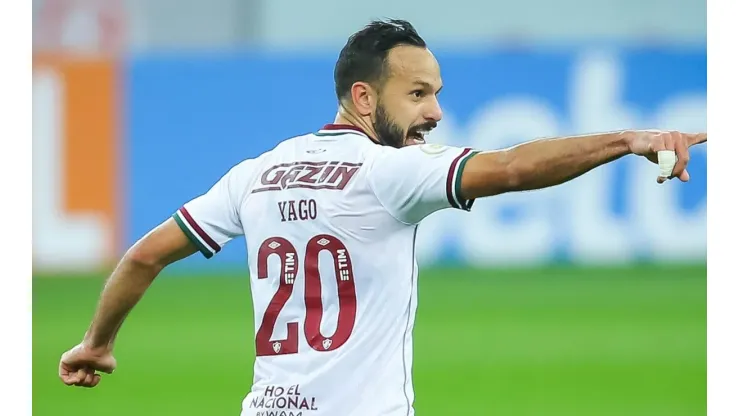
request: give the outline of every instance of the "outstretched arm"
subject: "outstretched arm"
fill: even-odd
[[[688,147],[707,141],[706,133],[692,134],[646,130],[647,131],[625,131],[568,137],[536,140],[503,150],[479,153],[468,161],[462,174],[461,183],[462,197],[468,199],[495,195],[508,192],[531,190],[558,185],[573,179],[599,166],[629,154],[642,155],[657,164],[657,152],[661,150],[674,150],[678,158],[671,177],[677,177],[683,181],[688,181],[689,177],[686,169],[689,158]],[[665,179],[659,178],[659,183]]]
[[[167,265],[184,258],[196,252],[197,248],[188,238],[172,218],[170,218],[145,236],[128,250],[106,283],[90,326],[85,335],[82,342],[62,355],[59,366],[59,377],[65,384],[87,387],[95,387],[100,381],[100,376],[97,371],[111,373],[117,365],[112,353],[114,340],[125,318],[140,299],[156,277]]]
[[[254,159],[246,159],[230,169],[209,191],[185,204],[170,218],[151,231],[128,250],[106,283],[91,323],[81,343],[63,354],[59,369],[59,376],[65,384],[92,387],[99,383],[100,376],[96,371],[111,372],[115,367],[112,351],[115,338],[126,316],[138,302],[160,272],[168,265],[200,251],[206,258],[210,258],[232,239],[244,234],[238,212],[246,186],[251,181]]]

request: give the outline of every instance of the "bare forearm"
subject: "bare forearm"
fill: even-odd
[[[607,133],[603,134],[538,140],[517,146],[507,151],[510,162],[510,169],[515,179],[515,191],[538,189],[560,184],[575,178],[601,165],[612,161],[629,153],[629,147],[624,133]]]
[[[112,344],[122,323],[127,315],[140,299],[156,277],[167,265],[189,256],[196,252],[197,248],[191,243],[172,218],[170,218],[158,226],[130,248],[108,280],[101,294],[99,303],[92,322],[85,336],[84,342],[93,348],[105,348],[112,349]]]
[[[126,316],[137,303],[162,269],[160,266],[138,261],[130,254],[126,254],[108,280],[101,294],[99,303],[92,322],[88,331],[85,336],[85,340],[92,348],[101,348],[110,347],[116,335]]]
[[[472,173],[463,179],[467,197],[476,197],[499,194],[506,192],[532,190],[558,185],[575,178],[601,165],[619,158],[630,153],[628,141],[628,132],[608,133],[537,140],[500,151],[482,153],[472,158],[466,167]]]

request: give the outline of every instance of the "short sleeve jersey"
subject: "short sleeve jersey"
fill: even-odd
[[[245,160],[229,170],[210,190],[186,203],[172,216],[203,256],[210,258],[235,237],[245,236],[254,314],[256,359],[253,384],[242,405],[242,415],[297,414],[304,416],[344,415],[412,415],[414,395],[411,377],[413,328],[417,303],[417,264],[415,258],[416,227],[426,216],[443,209],[470,210],[474,201],[461,197],[461,174],[467,161],[476,153],[473,149],[428,144],[409,146],[399,149],[378,145],[356,127],[330,124],[317,132],[289,139],[256,158]]]

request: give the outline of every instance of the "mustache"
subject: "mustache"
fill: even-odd
[[[431,121],[429,121],[413,127],[409,129],[409,133],[415,133],[424,132],[422,131],[428,132],[437,127],[437,122]]]

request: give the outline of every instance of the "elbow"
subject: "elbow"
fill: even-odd
[[[528,189],[527,188],[527,178],[531,177],[533,172],[535,171],[535,167],[519,158],[516,158],[512,151],[510,149],[504,157],[503,170],[501,175],[503,179],[501,183],[503,189],[501,193],[508,192],[514,192]]]
[[[152,250],[147,249],[147,245],[140,241],[140,242],[131,247],[124,256],[124,260],[137,268],[150,270],[157,273],[163,269],[166,265],[163,259],[162,259]]]
[[[123,261],[129,265],[143,271],[149,272],[158,273],[171,263],[188,256],[196,251],[195,247],[180,229],[173,219],[169,219],[160,226],[156,228],[143,237],[132,246],[128,250],[124,256]]]

